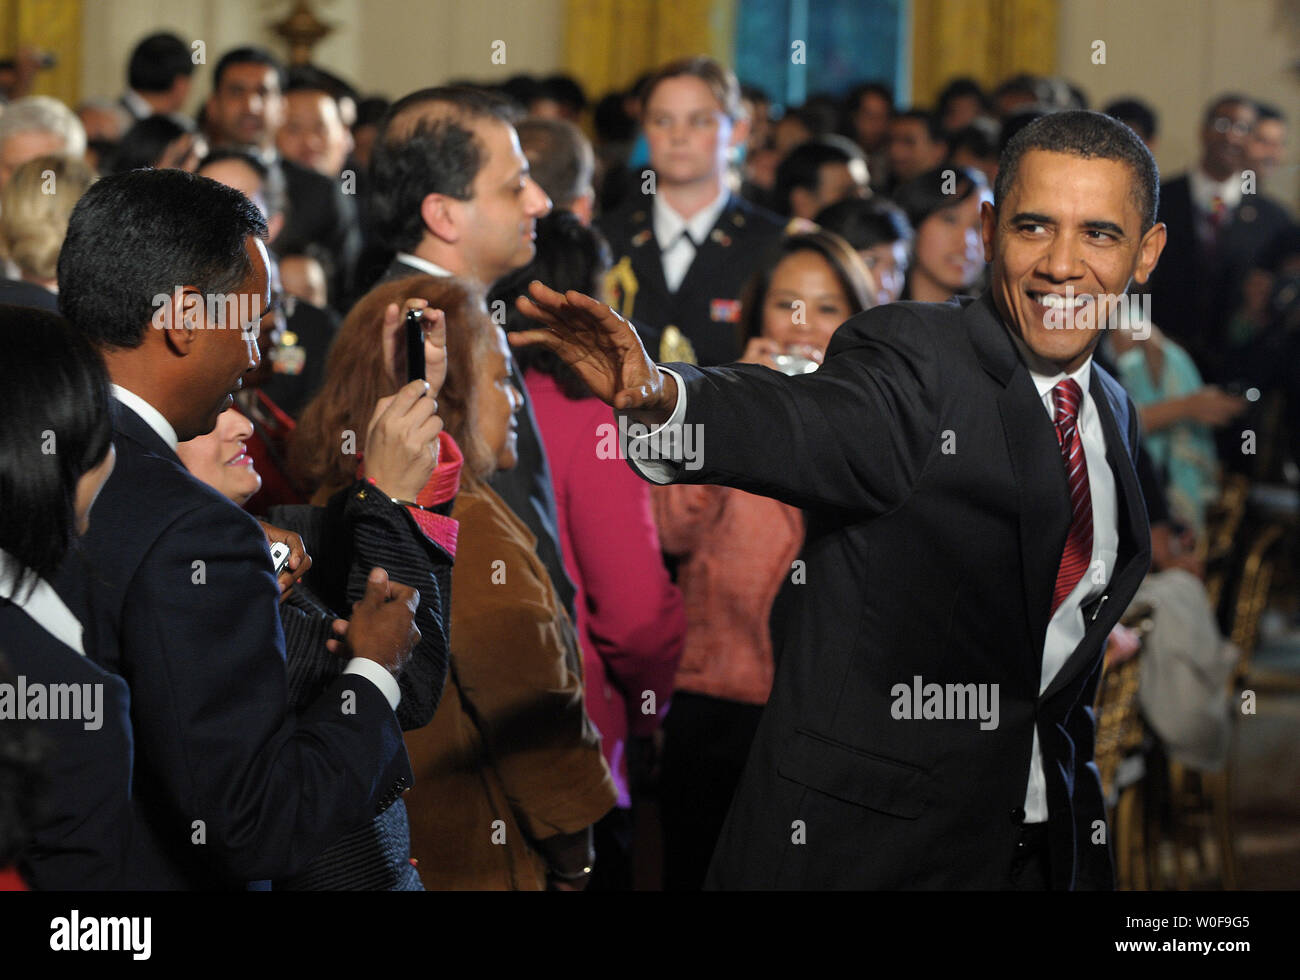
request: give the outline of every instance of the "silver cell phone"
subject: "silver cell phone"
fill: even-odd
[[[278,542],[272,544],[270,548],[270,554],[275,576],[277,577],[286,569],[290,556],[290,549],[286,544]]]

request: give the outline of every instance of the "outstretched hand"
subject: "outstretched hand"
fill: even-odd
[[[611,307],[575,290],[560,294],[536,280],[516,302],[519,311],[544,327],[510,334],[511,346],[540,345],[555,353],[578,374],[596,396],[617,410],[626,411],[639,421],[652,426],[667,422],[677,402],[677,385],[672,376],[659,370],[645,349],[632,326]]]

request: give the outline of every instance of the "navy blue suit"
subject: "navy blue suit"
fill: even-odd
[[[326,847],[391,804],[412,779],[400,728],[386,698],[369,679],[342,674],[295,717],[290,704],[276,587],[263,532],[252,517],[186,471],[174,451],[129,408],[114,403],[117,467],[98,498],[84,548],[90,563],[95,658],[129,684],[136,741],[136,798],[145,844],[133,870],[136,888],[227,888],[295,874]],[[63,592],[65,574],[82,574],[70,563],[55,584]]]
[[[8,672],[0,670],[0,681],[16,685],[21,676],[29,690],[37,685],[98,685],[103,694],[94,728],[87,728],[85,717],[26,721],[41,742],[40,768],[43,776],[31,838],[19,859],[19,868],[28,884],[38,890],[83,890],[125,888],[133,828],[131,811],[132,739],[127,685],[54,637],[16,605],[0,597],[0,653]],[[7,720],[0,723],[10,730],[24,722]],[[64,598],[76,615],[79,608]]]

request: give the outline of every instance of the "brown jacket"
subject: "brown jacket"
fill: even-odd
[[[561,607],[528,530],[495,492],[479,481],[465,481],[451,515],[460,522],[451,603],[451,664],[446,691],[430,725],[405,735],[415,780],[405,799],[410,821],[411,852],[427,889],[544,889],[546,866],[532,841],[562,833],[571,834],[593,824],[615,805],[615,789],[600,751],[600,740],[583,707],[581,659],[572,623]]]

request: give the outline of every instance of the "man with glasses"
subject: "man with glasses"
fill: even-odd
[[[1240,305],[1242,284],[1260,252],[1288,225],[1286,211],[1257,191],[1258,175],[1246,169],[1246,151],[1257,114],[1255,103],[1245,96],[1228,93],[1210,102],[1201,131],[1202,154],[1197,166],[1185,174],[1162,183],[1159,218],[1168,226],[1168,243],[1152,281],[1152,316],[1164,332],[1190,351],[1207,382],[1228,381],[1224,356],[1226,321]]]

